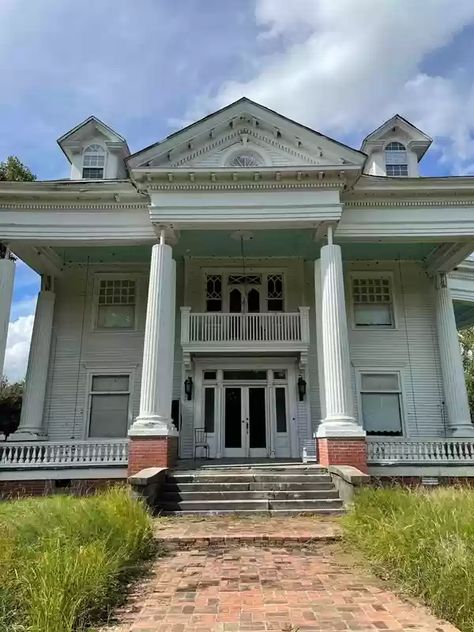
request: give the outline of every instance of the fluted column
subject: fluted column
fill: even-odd
[[[445,274],[441,274],[436,278],[435,301],[436,319],[442,378],[448,430],[449,434],[454,437],[474,437],[474,427],[471,420],[463,367],[452,299]]]
[[[55,300],[55,294],[52,290],[50,285],[43,280],[42,285],[44,289],[39,292],[37,303],[30,347],[28,365],[19,428],[14,438],[19,438],[19,434],[23,433],[33,439],[42,435],[43,414],[49,364]]]
[[[0,244],[0,376],[3,372],[8,330],[13,293],[15,269],[15,262],[9,258],[9,250]]]
[[[140,413],[129,431],[129,436],[177,436],[177,431],[172,423],[171,414],[175,335],[175,302],[176,272],[175,263],[172,257],[172,248],[166,244],[162,233],[159,244],[154,245],[152,250],[144,342],[140,405]]]
[[[321,325],[324,386],[325,416],[318,429],[317,437],[362,437],[366,434],[361,427],[356,423],[353,414],[353,399],[351,382],[349,346],[344,291],[342,259],[340,246],[332,244],[330,239],[329,244],[321,248]]]

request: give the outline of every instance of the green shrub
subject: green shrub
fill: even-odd
[[[68,632],[85,629],[90,623],[118,601],[120,594],[120,586],[152,552],[152,537],[151,520],[144,506],[133,499],[125,488],[117,487],[85,499],[63,496],[0,503],[0,632]]]
[[[411,490],[399,488],[373,489],[368,488],[358,494],[355,507],[343,521],[347,540],[362,551],[378,574],[396,581],[403,591],[422,599],[439,616],[446,618],[465,632],[474,632],[474,491],[463,488],[439,488],[430,490],[420,489]]]

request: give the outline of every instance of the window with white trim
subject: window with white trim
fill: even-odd
[[[406,147],[398,141],[391,141],[385,148],[385,154],[386,176],[408,176],[408,163]]]
[[[360,389],[362,424],[368,435],[402,436],[402,412],[400,374],[396,372],[361,372],[360,377]]]
[[[136,280],[132,279],[123,279],[111,278],[109,279],[100,279],[98,283],[97,312],[96,327],[99,329],[135,329],[136,307]]]
[[[84,149],[83,156],[83,162],[82,179],[103,179],[104,177],[105,160],[106,154],[104,148],[98,144],[91,144]]]
[[[222,276],[218,274],[208,274],[206,277],[206,312],[222,312]]]
[[[267,274],[267,309],[269,312],[274,311],[283,311],[284,306],[283,295],[283,274]]]
[[[130,374],[117,375],[99,374],[91,377],[89,400],[89,410],[88,437],[93,438],[121,438],[127,436],[129,421],[130,391]]]
[[[390,328],[394,328],[393,301],[391,278],[388,276],[378,275],[376,276],[361,276],[352,278],[352,291],[353,313],[354,325],[357,327]]]

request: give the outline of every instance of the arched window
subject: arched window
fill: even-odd
[[[389,176],[408,176],[408,168],[406,147],[398,141],[391,141],[385,148],[385,153],[386,175]]]
[[[228,166],[235,167],[244,167],[250,168],[260,166],[264,164],[262,157],[256,152],[252,150],[241,150],[231,156],[228,162]]]
[[[83,156],[83,166],[82,175],[83,179],[104,179],[105,155],[105,151],[101,145],[97,144],[91,144],[84,149]]]

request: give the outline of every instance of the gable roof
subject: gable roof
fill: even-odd
[[[71,161],[69,149],[89,135],[92,137],[97,131],[103,135],[110,142],[122,147],[122,151],[125,157],[131,154],[127,143],[124,137],[119,134],[109,126],[95,116],[91,115],[82,122],[61,136],[58,140],[56,141],[70,162]]]
[[[362,151],[354,149],[315,130],[299,123],[281,114],[246,97],[242,97],[236,101],[200,119],[169,135],[161,141],[156,142],[129,156],[127,162],[130,168],[138,167],[157,155],[161,155],[195,138],[200,135],[241,115],[246,115],[264,120],[276,128],[281,129],[300,137],[304,136],[307,141],[316,144],[321,141],[338,147],[345,153],[352,163],[362,165],[367,157]]]
[[[362,142],[361,150],[367,153],[370,145],[378,142],[386,136],[388,132],[398,127],[407,133],[411,138],[414,150],[420,160],[428,149],[432,142],[432,138],[399,114],[396,114],[383,123],[372,132],[366,136]]]

